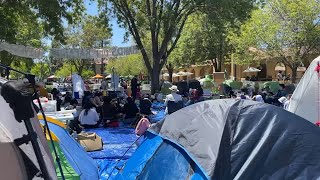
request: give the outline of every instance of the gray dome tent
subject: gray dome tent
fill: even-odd
[[[26,128],[23,122],[19,123],[15,118],[14,112],[9,106],[9,105],[0,94],[0,106],[1,110],[0,115],[0,157],[1,161],[0,164],[0,169],[1,179],[42,179],[41,177],[37,177],[36,173],[40,170],[38,162],[33,148],[31,143],[25,144],[19,145],[21,146],[16,145],[15,140],[22,137],[27,134]],[[44,135],[38,119],[35,113],[35,117],[30,120],[32,124],[34,130],[37,134],[38,138],[38,143],[40,147],[42,155],[46,164],[45,164],[49,174],[50,179],[57,179],[53,159],[50,152],[47,141]],[[1,87],[7,80],[0,78],[0,93],[1,91]]]
[[[154,125],[148,132],[147,137],[132,157],[128,161],[124,168],[118,175],[117,179],[169,179],[252,179],[316,179],[320,177],[320,129],[306,120],[280,108],[270,105],[247,100],[215,100],[198,103],[180,110],[168,116],[165,120]]]

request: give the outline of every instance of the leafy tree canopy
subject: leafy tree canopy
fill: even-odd
[[[241,34],[231,34],[229,38],[236,49],[234,56],[237,63],[245,64],[249,64],[256,60],[271,58],[276,58],[292,70],[292,81],[295,82],[297,69],[301,64],[302,62],[307,63],[307,58],[310,53],[314,53],[320,45],[320,4],[318,0],[302,0],[298,1],[284,0],[268,0],[263,8],[253,11],[251,19],[241,26]]]
[[[142,56],[139,54],[133,54],[135,55],[130,55],[128,56],[115,59],[109,61],[107,66],[106,71],[108,73],[112,73],[112,67],[114,67],[116,72],[120,75],[123,76],[135,75],[139,75],[140,73],[145,74],[147,74],[147,71],[143,62]]]

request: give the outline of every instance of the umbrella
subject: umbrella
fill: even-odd
[[[181,76],[175,73],[174,74],[173,72],[172,77],[179,77]]]
[[[95,79],[103,79],[103,76],[99,74],[97,74],[91,78]]]
[[[167,73],[162,74],[163,77],[169,77],[169,74]]]
[[[179,71],[177,74],[177,75],[182,76],[187,76],[186,73],[187,72]]]
[[[185,72],[185,73],[187,76],[195,74],[190,72]]]
[[[47,78],[48,79],[55,79],[57,77],[54,75],[52,75]]]
[[[253,67],[249,67],[244,71],[243,72],[249,73],[254,72],[258,72],[262,71],[258,69]]]
[[[107,79],[111,79],[112,75],[110,74],[107,76],[106,77]]]

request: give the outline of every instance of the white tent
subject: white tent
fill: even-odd
[[[316,69],[318,65],[318,62],[320,62],[320,55],[319,57],[312,61],[310,65],[306,71],[304,75],[297,86],[291,98],[291,101],[289,107],[289,111],[298,115],[304,118],[313,123],[314,123],[319,120],[320,120],[318,116],[319,112],[319,105],[320,89],[318,89],[320,81]]]

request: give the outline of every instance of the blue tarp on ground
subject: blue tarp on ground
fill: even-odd
[[[48,122],[49,127],[51,132],[52,132],[57,136],[59,140],[59,144],[65,156],[69,163],[75,171],[76,173],[80,175],[81,180],[85,180],[98,179],[98,167],[96,163],[88,155],[81,145],[71,137],[67,131],[59,126]],[[39,121],[43,124],[44,124],[43,120]]]
[[[157,103],[153,103],[152,106],[152,112],[155,114],[148,117],[150,117],[150,121],[153,123],[159,122],[160,121],[164,119],[165,117],[165,107],[163,102],[155,102]]]
[[[104,128],[90,129],[86,129],[87,132],[94,132],[102,138],[103,142],[103,150],[91,152],[88,152],[89,156],[93,158],[100,167],[99,175],[100,173],[100,179],[104,180],[108,179],[110,173],[113,171],[112,175],[109,179],[113,179],[118,173],[118,171],[115,167],[116,163],[118,168],[121,168],[127,160],[130,158],[137,148],[137,144],[133,144],[138,137],[134,134],[134,128],[128,127],[121,127],[117,128]],[[151,122],[157,122],[165,118],[165,112],[164,103],[152,103],[152,110],[156,113],[150,117]],[[143,138],[139,139],[139,143],[143,142]],[[128,151],[124,156],[124,154],[128,149]],[[117,164],[120,158],[121,158],[120,162]]]
[[[91,152],[87,153],[93,158],[100,167],[100,179],[103,180],[108,179],[109,175],[119,159],[124,155],[123,157],[117,166],[121,168],[124,162],[133,154],[137,147],[138,146],[134,144],[131,148],[124,156],[125,150],[126,152],[132,144],[137,138],[134,132],[134,128],[122,127],[117,128],[107,128],[87,129],[86,132],[94,132],[102,138],[103,142],[103,150]],[[115,175],[118,173],[118,170],[114,168],[113,175]],[[112,179],[112,177],[109,178]]]

